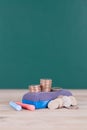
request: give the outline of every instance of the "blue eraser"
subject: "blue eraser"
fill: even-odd
[[[16,104],[15,102],[11,101],[10,100],[9,104],[11,107],[18,111],[21,111],[22,109],[22,107],[21,106]]]

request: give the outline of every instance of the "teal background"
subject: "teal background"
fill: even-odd
[[[0,0],[0,88],[28,88],[28,85],[33,84],[39,84],[41,78],[51,78],[53,82],[52,86],[67,88],[78,89],[87,88],[87,1],[85,0],[28,0]]]

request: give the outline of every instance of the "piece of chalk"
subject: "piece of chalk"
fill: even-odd
[[[12,101],[10,101],[9,104],[11,107],[18,111],[21,111],[22,109],[22,107],[14,102]]]
[[[27,109],[27,110],[31,110],[31,111],[35,110],[35,106],[34,105],[26,104],[20,102],[16,102],[16,104],[20,105],[21,107]]]

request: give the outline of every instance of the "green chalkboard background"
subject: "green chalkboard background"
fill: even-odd
[[[31,84],[39,84],[41,78],[52,78],[53,82],[52,86],[60,86],[64,88],[69,88],[76,89],[87,88],[87,1],[85,0],[0,0],[0,88],[27,88]]]

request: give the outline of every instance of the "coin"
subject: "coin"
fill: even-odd
[[[64,96],[62,97],[63,101],[63,106],[67,108],[68,107],[70,107],[72,103],[70,97],[68,96]]]
[[[41,88],[40,85],[30,85],[29,88],[29,92],[41,92]]]
[[[52,80],[50,79],[40,79],[40,81],[41,91],[46,92],[50,92],[51,90],[52,84]]]
[[[71,100],[72,104],[70,105],[77,105],[77,101],[75,97],[73,96],[69,96]]]

